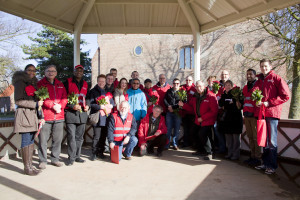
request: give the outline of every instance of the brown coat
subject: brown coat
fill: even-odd
[[[35,99],[34,96],[28,96],[26,92],[25,93],[25,88],[30,85],[32,85],[36,88],[37,79],[36,78],[30,79],[25,71],[19,71],[14,73],[12,80],[15,89],[14,93],[15,103],[18,107],[15,114],[14,127],[14,132],[18,133],[35,132],[38,130],[38,125],[37,108],[37,104]]]

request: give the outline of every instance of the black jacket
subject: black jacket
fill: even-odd
[[[243,121],[241,109],[238,109],[236,105],[236,101],[233,97],[230,90],[227,94],[225,91],[222,95],[220,100],[218,101],[221,108],[224,107],[224,113],[222,117],[221,116],[222,120],[219,123],[219,125],[218,130],[223,133],[226,134],[240,134],[242,133],[243,125]],[[243,102],[241,102],[241,105],[243,105]]]
[[[179,107],[178,103],[180,100],[178,95],[174,89],[173,88],[169,88],[171,89],[167,90],[164,100],[164,102],[166,106],[166,107],[171,106],[172,106],[173,109],[178,109]]]

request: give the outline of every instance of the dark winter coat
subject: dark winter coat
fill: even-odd
[[[224,111],[223,115],[221,117],[218,128],[219,131],[225,134],[240,134],[242,133],[243,125],[243,121],[241,109],[238,109],[236,105],[236,101],[233,97],[230,90],[227,94],[226,91],[221,95],[221,99],[219,101],[219,105]],[[241,102],[241,105],[243,105],[243,102]]]

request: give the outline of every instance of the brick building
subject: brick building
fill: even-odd
[[[169,83],[175,78],[179,78],[182,82],[187,75],[193,75],[193,39],[192,35],[163,35],[131,34],[129,35],[112,34],[108,35],[98,35],[98,45],[99,47],[92,60],[92,86],[96,84],[96,78],[99,73],[108,74],[111,67],[118,69],[118,79],[123,77],[130,79],[131,72],[135,70],[139,72],[141,81],[150,78],[154,84],[158,81],[158,76],[162,73],[166,74]],[[259,62],[248,59],[245,57],[257,58],[274,57],[282,54],[278,45],[278,41],[263,30],[254,31],[258,26],[257,22],[253,20],[235,25],[207,34],[201,36],[201,56],[200,60],[201,70],[201,80],[205,81],[208,76],[212,75],[216,75],[218,80],[220,78],[221,70],[229,70],[230,78],[236,85],[244,87],[246,81],[246,69],[253,68],[260,72],[259,67]],[[276,72],[286,78],[286,73],[285,66],[277,67],[278,63],[273,63]],[[282,115],[288,116],[287,112]]]

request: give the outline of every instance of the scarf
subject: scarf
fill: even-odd
[[[158,129],[160,120],[160,116],[157,118],[156,119],[153,123],[152,119],[153,113],[151,113],[149,117],[149,125],[148,136],[151,136],[155,134],[155,133]]]

